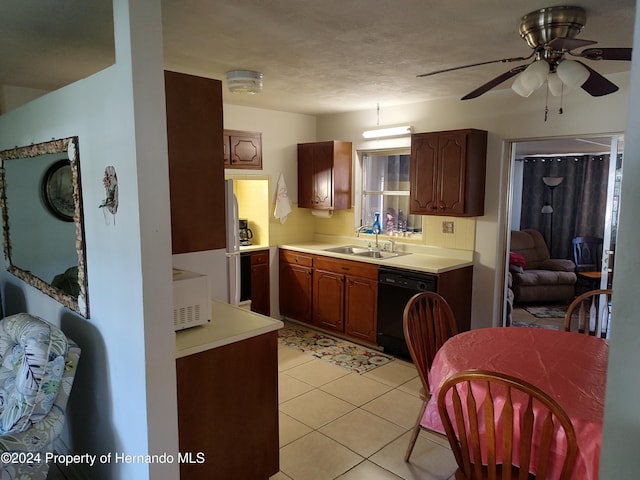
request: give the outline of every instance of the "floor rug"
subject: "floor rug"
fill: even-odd
[[[564,318],[566,310],[566,307],[546,306],[525,306],[524,309],[528,312],[534,316],[538,318]]]
[[[279,330],[279,343],[295,349],[336,365],[355,373],[362,374],[393,361],[394,358],[372,349],[340,339],[328,336],[316,331],[308,329],[295,325],[285,324],[285,327]]]
[[[540,328],[547,329],[556,330],[560,330],[560,326],[545,324],[541,324],[533,322],[527,322],[513,321],[511,325],[511,326],[516,327]]]

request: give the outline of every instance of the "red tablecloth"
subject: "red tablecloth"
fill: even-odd
[[[533,328],[507,327],[480,329],[462,333],[448,340],[436,355],[430,374],[432,397],[428,404],[421,424],[440,432],[444,432],[437,408],[437,398],[440,386],[450,376],[458,372],[470,369],[484,369],[511,375],[525,380],[540,388],[556,400],[564,409],[571,419],[577,436],[578,454],[572,480],[597,480],[601,443],[608,354],[608,344],[605,340],[576,333]],[[552,472],[556,479],[558,472]]]

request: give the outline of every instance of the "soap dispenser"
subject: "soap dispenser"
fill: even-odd
[[[375,212],[374,215],[374,219],[372,227],[372,233],[377,234],[381,233],[380,214],[379,212]]]

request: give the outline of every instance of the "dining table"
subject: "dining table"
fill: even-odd
[[[607,340],[579,333],[527,327],[498,327],[473,330],[461,333],[449,339],[436,354],[429,374],[431,395],[421,422],[422,426],[444,434],[444,428],[438,412],[437,401],[440,388],[447,378],[459,372],[474,369],[488,370],[513,376],[524,380],[541,389],[558,402],[571,419],[576,435],[578,450],[572,480],[598,480],[598,474],[602,433],[609,344]],[[550,478],[558,478],[559,472],[552,470]]]

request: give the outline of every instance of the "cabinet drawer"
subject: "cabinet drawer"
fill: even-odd
[[[352,261],[320,256],[314,256],[314,264],[315,268],[333,272],[373,279],[377,281],[378,273],[378,266],[376,265],[363,262]]]
[[[250,258],[251,256],[251,265],[259,265],[268,264],[269,260],[269,253],[267,250],[263,251],[252,252]]]
[[[313,267],[313,257],[310,255],[297,252],[289,250],[280,250],[280,258],[283,262],[295,264],[308,267]]]

